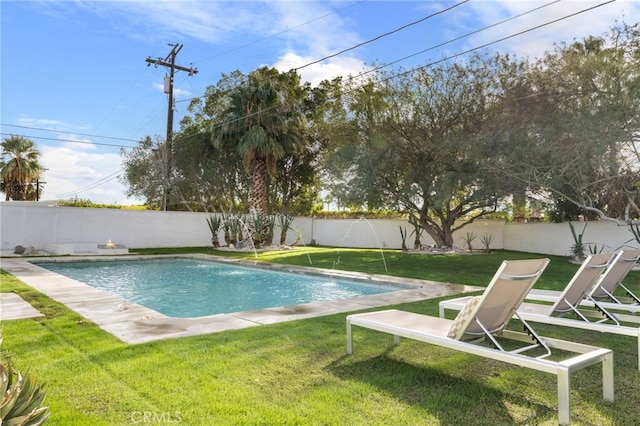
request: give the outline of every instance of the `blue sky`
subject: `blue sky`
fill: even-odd
[[[556,44],[606,32],[618,20],[634,23],[640,19],[640,1],[619,0],[571,17],[567,16],[607,1],[568,0],[560,1],[475,0],[467,1],[263,1],[49,1],[1,1],[1,70],[0,130],[3,139],[14,133],[33,139],[42,154],[46,199],[84,198],[98,203],[137,204],[140,200],[126,198],[118,177],[122,171],[121,147],[131,147],[146,136],[165,137],[168,100],[162,89],[166,68],[146,65],[145,58],[165,58],[171,49],[169,42],[185,45],[177,56],[177,65],[199,69],[196,75],[178,72],[175,79],[176,108],[173,128],[177,130],[190,98],[202,95],[207,86],[216,83],[222,74],[240,70],[246,74],[261,66],[274,66],[282,71],[301,66],[392,32],[393,33],[300,71],[302,79],[314,83],[339,75],[358,74],[374,64],[385,64],[410,56],[392,66],[411,68],[460,53],[564,17],[560,21],[491,45],[487,49],[536,58]],[[546,7],[440,47],[433,47],[541,6]],[[452,9],[417,23],[408,25],[448,8]]]

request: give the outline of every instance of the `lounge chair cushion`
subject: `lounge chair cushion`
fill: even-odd
[[[457,338],[458,333],[464,328],[465,329],[475,313],[475,309],[482,300],[482,296],[476,296],[471,298],[459,312],[454,320],[452,325],[448,333],[448,337],[453,338]]]

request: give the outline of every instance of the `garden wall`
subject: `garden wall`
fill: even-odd
[[[105,244],[107,240],[130,247],[157,247],[202,246],[210,244],[211,238],[206,221],[207,213],[144,211],[64,207],[52,206],[45,203],[25,202],[0,202],[1,250],[13,249],[16,245],[44,248],[44,244],[83,243],[92,243]]]
[[[41,202],[0,202],[0,250],[12,250],[18,245],[40,249],[52,244],[105,244],[107,240],[132,248],[206,246],[211,244],[211,236],[206,220],[208,213],[145,211],[60,207]],[[297,218],[293,223],[294,231],[288,231],[287,243],[291,244],[296,238],[296,229],[304,236],[302,243],[308,245],[313,241],[320,245],[329,246],[373,248],[401,248],[400,227],[405,228],[410,235],[413,229],[406,221],[373,219],[323,219]],[[454,241],[457,246],[464,246],[464,235],[471,232],[477,236],[473,243],[473,248],[482,248],[481,236],[491,236],[491,248],[530,252],[553,255],[568,255],[573,239],[568,224],[528,223],[507,223],[496,220],[479,220],[454,233]],[[606,250],[613,250],[626,244],[633,247],[638,246],[627,227],[621,227],[605,222],[589,222],[584,232],[584,243],[594,243]],[[422,245],[432,245],[433,241],[424,232],[421,239]],[[409,248],[413,247],[414,236],[408,235],[406,243]],[[583,222],[574,224],[577,231],[582,232]],[[279,240],[279,229],[275,229],[275,239]]]

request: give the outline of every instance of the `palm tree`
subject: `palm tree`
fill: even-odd
[[[0,143],[2,149],[0,161],[0,175],[3,181],[3,185],[0,189],[6,194],[6,200],[11,199],[17,201],[21,201],[26,199],[28,185],[34,180],[38,179],[40,173],[42,169],[39,163],[40,152],[36,149],[34,142],[21,136],[11,135]]]
[[[223,118],[224,123],[218,130],[213,132],[213,141],[217,148],[235,150],[243,160],[245,169],[250,175],[249,206],[256,211],[266,213],[268,208],[268,195],[269,179],[275,172],[276,164],[278,160],[295,151],[304,144],[304,131],[306,124],[300,104],[302,95],[298,74],[292,73],[279,73],[275,68],[262,67],[247,76],[247,83],[236,88],[231,92],[228,106],[225,111]]]

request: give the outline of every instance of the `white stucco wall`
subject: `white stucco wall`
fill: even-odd
[[[504,239],[505,248],[514,250],[563,256],[569,254],[574,240],[568,223],[510,223],[505,226]],[[573,222],[575,230],[577,234],[583,233],[583,244],[590,244],[598,250],[611,251],[624,247],[639,247],[628,227],[620,226],[610,222]]]
[[[408,248],[413,248],[415,236],[411,234],[414,228],[407,221],[375,219],[313,219],[313,237],[318,244],[345,247],[401,248],[402,240],[400,232],[400,227],[407,230],[406,244]],[[477,238],[472,242],[475,248],[483,247],[480,238],[484,235],[492,235],[491,248],[498,249],[503,249],[503,234],[504,222],[492,220],[479,220],[468,225],[454,234],[454,243],[458,246],[464,246],[463,236],[468,232],[475,234]],[[420,238],[422,245],[433,245],[434,241],[424,230]]]
[[[107,240],[133,248],[203,246],[211,245],[211,236],[206,220],[210,213],[140,211],[62,207],[52,206],[45,203],[19,202],[0,202],[0,250],[13,250],[17,245],[32,246],[40,250],[47,244],[80,243],[105,244]],[[302,217],[295,219],[287,236],[287,243],[291,244],[296,238],[296,229],[304,235],[303,244],[309,245],[313,239],[318,245],[345,247],[378,248],[401,248],[400,226],[412,233],[413,227],[405,221],[373,219],[314,219]],[[479,220],[455,232],[454,243],[458,246],[464,246],[463,236],[468,232],[475,234],[474,248],[482,248],[481,236],[488,235],[492,237],[491,248],[512,250],[554,255],[568,255],[573,239],[568,224],[528,223],[507,223],[497,220]],[[639,247],[628,228],[605,222],[589,222],[584,232],[584,242],[597,244],[607,250],[614,250],[625,245],[632,247]],[[421,239],[422,245],[431,245],[434,241],[424,232]],[[581,232],[585,222],[579,222],[574,224],[577,232]],[[413,247],[414,236],[408,236],[406,243],[409,248]],[[274,238],[275,242],[279,240],[280,231],[276,228]]]
[[[18,245],[41,248],[48,243],[94,243],[105,244],[108,240],[130,247],[156,247],[203,246],[210,244],[211,236],[206,221],[207,213],[143,211],[63,207],[50,206],[42,203],[1,202],[0,207],[0,233],[1,249],[6,250],[11,249]]]

